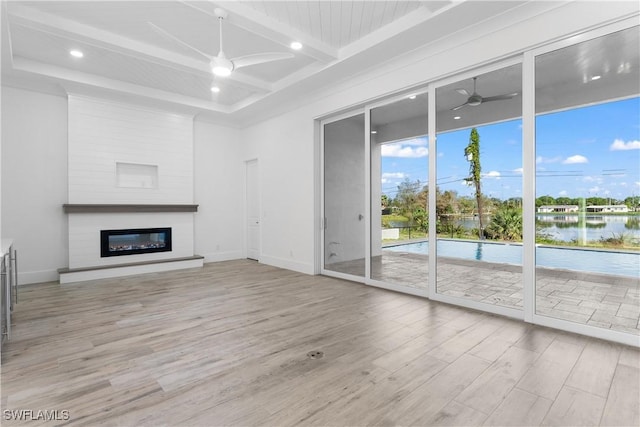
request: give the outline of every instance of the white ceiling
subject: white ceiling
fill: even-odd
[[[52,92],[96,95],[166,107],[232,123],[256,120],[277,105],[295,101],[301,94],[320,90],[333,83],[356,76],[435,41],[475,26],[482,26],[507,12],[549,7],[544,2],[526,1],[332,1],[324,0],[302,1],[2,1],[2,78],[4,84]],[[223,25],[224,50],[229,58],[264,52],[293,52],[294,58],[237,69],[227,78],[213,78],[207,58],[153,30],[149,21],[200,50],[215,55],[219,45],[218,24],[213,12],[216,7],[223,7],[229,14]],[[296,39],[305,46],[299,51],[292,51],[288,45]],[[494,94],[492,81],[484,81],[484,94]],[[69,56],[70,49],[82,50],[85,56],[80,59]],[[215,94],[209,89],[214,83],[222,90]],[[457,95],[451,102],[464,102],[464,97]]]
[[[281,101],[296,98],[305,84],[318,85],[327,79],[347,78],[422,46],[426,41],[444,37],[470,25],[476,25],[498,14],[528,2],[510,1],[464,2],[456,1],[220,1],[7,1],[3,2],[2,73],[3,83],[52,91],[94,94],[180,107],[185,110],[221,118],[232,118],[248,111],[256,111],[271,98]],[[200,50],[215,55],[219,45],[218,24],[213,11],[217,6],[229,11],[223,30],[225,53],[230,57],[267,52],[293,52],[294,58],[235,70],[229,78],[213,78],[206,58],[157,32],[148,23],[153,23]],[[294,39],[303,43],[303,49],[295,52],[288,47]],[[82,60],[69,56],[70,49],[80,49],[84,54]],[[214,83],[222,89],[216,95],[209,90]]]

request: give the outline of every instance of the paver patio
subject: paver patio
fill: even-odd
[[[543,268],[536,268],[536,313],[542,315],[589,325],[640,335],[640,282],[639,278]],[[521,309],[523,305],[522,282],[522,266],[440,257],[438,261],[437,291],[442,294],[469,299],[485,303]],[[423,289],[427,287],[428,273],[428,256],[412,253],[383,251],[382,255],[372,258],[370,278],[388,283]],[[328,264],[327,269],[355,275],[364,276],[364,259]]]

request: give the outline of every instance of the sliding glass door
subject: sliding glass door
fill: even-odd
[[[365,216],[366,211],[365,200],[365,162],[364,113],[351,116],[323,124],[323,188],[324,192],[323,207],[323,270],[351,276],[365,277]]]
[[[531,50],[503,61],[429,83],[426,89],[408,92],[365,106],[359,111],[322,122],[322,273],[516,318],[556,328],[636,345],[640,332],[640,32],[637,22],[628,20]]]
[[[437,272],[436,295],[492,306],[523,310],[522,261],[522,68],[520,63],[448,83],[436,89],[437,172],[435,213],[437,237]]]
[[[550,326],[557,320],[571,323],[581,331],[587,326],[604,330],[640,335],[640,108],[640,32],[637,26],[579,43],[554,49],[535,57],[536,233],[536,248],[535,313]]]
[[[418,92],[403,95],[397,100],[370,108],[370,118],[371,226],[371,279],[377,281],[419,289],[426,291],[428,283],[428,180],[428,149],[427,124],[428,94]]]

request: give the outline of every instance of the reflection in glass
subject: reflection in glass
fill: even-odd
[[[427,93],[411,95],[393,103],[371,109],[371,278],[389,283],[426,289],[427,284],[428,255],[415,250],[408,242],[428,242],[428,195],[427,180],[428,176]]]
[[[638,199],[640,176],[640,118],[639,30],[635,27],[558,50],[536,57],[536,278],[535,310],[537,314],[580,324],[640,335],[640,293],[638,277],[640,272],[640,231],[638,227]]]
[[[354,116],[324,125],[324,269],[362,277],[365,275],[365,228],[364,213],[365,205],[364,114]]]
[[[521,95],[522,67],[518,64],[441,87],[436,89],[437,169],[436,197],[437,263],[436,293],[505,307],[521,309],[523,304],[522,281],[522,128],[521,123],[522,99]]]

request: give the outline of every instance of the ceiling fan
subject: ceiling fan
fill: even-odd
[[[459,93],[469,97],[465,103],[450,109],[453,111],[457,110],[468,105],[474,107],[486,102],[510,99],[518,95],[518,92],[507,94],[499,95],[488,97],[483,97],[477,93],[476,88],[476,83],[477,77],[474,77],[473,80],[474,86],[472,95],[465,89],[455,89]]]
[[[198,53],[209,60],[211,69],[214,75],[221,77],[229,76],[231,72],[239,68],[280,60],[292,58],[295,56],[292,53],[274,52],[255,54],[228,59],[223,50],[223,44],[222,25],[223,21],[228,15],[226,11],[220,8],[215,8],[214,13],[219,22],[220,45],[218,54],[214,56],[206,53],[185,42],[167,31],[150,22],[147,23],[161,34]]]

